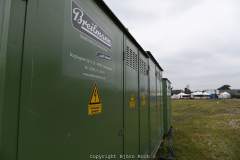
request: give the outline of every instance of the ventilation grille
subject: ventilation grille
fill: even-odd
[[[146,76],[147,76],[147,65],[140,57],[140,73]]]
[[[137,54],[136,54],[131,50],[133,49],[130,49],[127,45],[127,66],[128,66],[137,71],[138,71],[138,58]]]

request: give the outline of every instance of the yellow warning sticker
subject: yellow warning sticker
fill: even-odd
[[[153,93],[152,93],[154,97],[154,88],[153,90]]]
[[[145,94],[143,92],[143,96],[142,105],[145,105]]]
[[[99,93],[97,86],[97,83],[95,82],[93,90],[91,96],[88,107],[88,115],[91,115],[101,113],[102,109],[101,106],[102,108],[102,106]]]
[[[130,104],[130,108],[135,107],[135,103],[133,91],[132,89],[131,99]]]

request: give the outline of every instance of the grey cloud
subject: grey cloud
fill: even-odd
[[[147,0],[125,0],[121,1],[117,0],[104,0],[108,5],[130,31],[135,38],[145,50],[150,50],[161,66],[164,70],[163,76],[169,78],[175,88],[183,89],[189,83],[192,90],[200,89],[200,90],[209,88],[212,89],[217,88],[225,84],[229,84],[234,88],[240,88],[240,72],[238,68],[240,68],[240,9],[240,1],[236,0],[210,0],[212,1],[204,0]]]

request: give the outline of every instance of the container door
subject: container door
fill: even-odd
[[[156,71],[157,75],[157,105],[158,121],[158,143],[160,144],[161,141],[163,136],[163,132],[162,127],[163,124],[162,119],[163,121],[161,106],[161,89],[160,76],[160,72],[158,68],[156,66],[157,73]]]
[[[25,37],[23,59],[20,111],[18,154],[18,160],[84,160],[92,158],[96,155],[116,155],[119,159],[119,155],[123,153],[123,136],[121,136],[121,129],[123,125],[123,39],[123,34],[109,19],[99,7],[91,1],[85,0],[29,0],[27,8]]]
[[[148,67],[148,62],[146,57],[141,53],[140,52],[139,71],[139,89],[140,105],[139,103],[140,109],[140,155],[147,155],[151,154],[149,152],[149,104],[148,95],[149,97],[148,90],[148,73],[147,75]]]
[[[138,88],[138,50],[126,37],[125,56],[125,81],[124,106],[124,154],[127,155],[134,155],[136,159],[139,152],[139,119]]]
[[[163,137],[164,133],[164,129],[163,114],[163,95],[162,80],[162,73],[161,69],[159,73],[159,77],[160,91],[160,111],[161,109],[160,115],[161,119],[160,117],[161,123],[161,137]]]
[[[168,128],[167,130],[168,126],[168,115],[169,117],[167,110],[168,110],[167,106],[168,102],[167,95],[167,80],[165,79],[163,79],[163,84],[162,82],[163,90],[163,109],[164,113],[163,113],[164,115],[163,116],[164,122],[163,120],[164,126],[164,134],[167,134],[168,132]]]
[[[19,117],[20,95],[21,76],[22,68],[22,57],[23,45],[24,33],[25,19],[26,5],[26,1],[18,0],[0,0],[0,160],[16,160],[17,156],[18,132]]]
[[[172,121],[171,110],[171,83],[170,82],[166,83],[168,84],[167,88],[168,87],[167,89],[168,93],[167,92],[168,96],[168,131],[170,129]]]
[[[4,22],[3,24],[4,20],[4,15],[5,5],[5,1],[1,0],[0,1],[0,50],[1,52],[2,40],[2,36],[3,28]]]
[[[149,87],[150,93],[150,117],[151,139],[150,138],[151,146],[151,156],[154,156],[157,150],[158,141],[157,137],[158,139],[158,120],[157,115],[158,117],[157,108],[157,94],[156,79],[156,75],[155,66],[153,62],[149,59],[149,69],[150,67],[149,73],[149,77],[150,89]]]

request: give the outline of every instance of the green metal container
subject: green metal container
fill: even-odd
[[[149,94],[148,89],[149,91],[148,83],[149,85],[148,74],[148,57],[145,53],[140,52],[139,61],[139,95],[140,117],[140,155],[149,155],[150,148],[149,147],[149,105]]]
[[[138,155],[151,155],[151,159],[156,153],[163,134],[162,129],[161,73],[162,69],[150,52],[145,52],[142,48],[102,0],[51,0],[47,1],[31,0],[0,0],[0,160],[23,160],[27,159],[36,160],[43,160],[87,159],[96,158],[96,155],[113,155],[115,159],[131,158],[126,155],[133,156],[137,159]]]
[[[161,96],[162,90],[162,82],[161,75],[162,77],[162,72],[160,68],[156,66],[156,73],[157,77],[156,75],[157,81],[156,79],[157,83],[157,108],[158,112],[157,110],[158,116],[158,142],[160,143],[162,139],[164,134],[163,127],[163,113],[162,98],[162,94]]]
[[[164,118],[163,114],[164,116],[163,105],[163,86],[162,82],[163,84],[162,75],[162,70],[160,70],[160,82],[161,90],[160,94],[161,104],[161,114],[162,120],[161,118],[162,122],[162,128],[161,126],[162,130],[162,134],[164,135]]]
[[[163,94],[163,111],[164,127],[164,134],[168,134],[169,130],[170,129],[172,124],[171,107],[171,82],[166,78],[162,78]]]
[[[148,70],[149,76],[149,98],[150,102],[149,107],[150,105],[149,114],[149,126],[150,146],[150,154],[151,158],[156,155],[157,150],[158,152],[158,147],[160,146],[163,136],[163,109],[161,103],[161,96],[162,90],[161,83],[162,69],[155,59],[152,55],[151,52],[147,51],[147,53],[149,56],[148,62],[149,64],[149,72]]]
[[[156,78],[156,74],[155,65],[153,61],[149,58],[149,83],[150,107],[150,138],[151,154],[150,152],[151,158],[156,153],[158,145],[158,117],[157,100],[157,93]]]
[[[33,159],[31,160],[74,159],[89,159],[94,155],[118,155],[123,154],[123,137],[121,134],[121,128],[123,128],[123,41],[123,33],[109,18],[93,1],[85,0],[58,0],[44,1],[30,0],[27,5],[26,23],[25,30],[23,58],[21,92],[18,149],[18,160]],[[102,39],[96,36],[93,32],[98,32],[102,34]]]
[[[138,52],[138,48],[127,38],[124,40],[126,41],[125,50],[125,71],[124,78],[125,76],[124,87],[124,154],[129,155],[133,155],[137,156],[139,153],[139,107],[138,86],[138,59],[139,55]]]
[[[0,0],[0,160],[15,160],[17,157],[18,132],[19,115],[20,91],[22,64],[22,55],[24,36],[25,13],[26,9],[26,2],[19,0]]]

